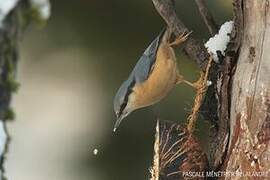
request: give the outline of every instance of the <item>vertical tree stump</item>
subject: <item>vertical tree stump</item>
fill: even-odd
[[[264,172],[270,179],[270,50],[270,15],[269,0],[243,0],[243,9],[244,25],[240,51],[235,74],[233,78],[232,90],[231,91],[232,97],[231,102],[230,141],[224,170],[229,171],[254,172]],[[267,178],[263,175],[257,179]],[[256,179],[256,177],[249,177],[249,179]]]
[[[151,171],[152,175],[151,180],[165,180],[188,179],[200,179],[204,179],[203,177],[208,167],[208,163],[206,155],[203,151],[200,145],[194,136],[189,132],[187,128],[181,125],[163,121],[158,121],[156,127],[155,148],[154,160],[153,167]]]

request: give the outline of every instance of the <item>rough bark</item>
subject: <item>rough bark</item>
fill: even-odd
[[[213,84],[208,90],[203,107],[202,108],[204,117],[210,119],[213,125],[210,131],[210,150],[208,153],[209,161],[211,168],[215,170],[219,170],[223,163],[227,153],[229,140],[230,128],[229,130],[230,122],[230,115],[231,95],[232,77],[234,73],[236,65],[237,60],[239,55],[239,51],[242,39],[243,20],[242,9],[242,0],[234,0],[234,27],[232,32],[230,35],[231,40],[227,48],[225,58],[221,54],[219,58],[221,63],[214,66],[212,66],[212,70],[210,78]]]
[[[269,0],[263,0],[258,1],[252,0],[243,0],[243,10],[244,24],[240,52],[234,77],[233,76],[230,118],[230,140],[226,162],[223,169],[227,171],[256,172],[261,172],[270,177],[270,102],[270,54],[269,50],[270,46],[270,23]],[[266,179],[268,178],[262,175],[261,177],[256,177],[259,179]],[[247,177],[247,179],[256,179],[253,177]]]

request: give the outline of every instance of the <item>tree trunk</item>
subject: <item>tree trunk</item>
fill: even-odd
[[[235,74],[233,78],[232,89],[230,117],[230,141],[224,170],[232,172],[240,171],[244,173],[247,172],[259,172],[267,174],[270,170],[270,106],[270,23],[269,0],[243,0],[243,16],[244,18],[242,38],[239,57],[237,63]],[[250,177],[250,179],[254,179],[254,177]],[[261,174],[261,177],[266,177]]]
[[[44,23],[46,19],[42,19],[39,14],[41,5],[46,6],[35,1],[37,3],[33,5],[33,1],[25,0],[15,1],[17,0],[9,1],[9,5],[13,4],[12,8],[8,6],[4,3],[1,3],[0,14],[1,18],[0,25],[0,180],[6,179],[4,173],[4,162],[8,147],[9,140],[10,140],[6,126],[7,120],[11,120],[14,119],[14,115],[13,111],[10,106],[10,104],[12,97],[12,93],[16,92],[19,85],[16,80],[16,70],[18,59],[18,48],[22,33],[31,20],[35,20],[38,22],[42,22]],[[5,0],[0,0],[1,1],[7,1]]]
[[[14,10],[7,16],[6,16],[2,26],[0,30],[0,70],[1,68],[0,77],[0,116],[1,130],[0,128],[1,134],[1,159],[0,163],[1,175],[0,180],[4,179],[4,162],[8,144],[8,134],[6,126],[7,119],[13,119],[13,112],[11,108],[10,109],[10,104],[12,92],[16,91],[18,87],[18,83],[15,80],[16,67],[18,58],[18,41],[21,30],[21,26],[19,20],[19,15],[21,10],[19,6]]]

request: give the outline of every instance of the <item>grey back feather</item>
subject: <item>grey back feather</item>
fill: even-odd
[[[157,53],[161,40],[162,37],[165,31],[164,29],[148,47],[144,52],[143,54],[135,66],[129,78],[134,79],[136,80],[134,81],[141,83],[145,81],[149,76],[150,75],[156,60]]]

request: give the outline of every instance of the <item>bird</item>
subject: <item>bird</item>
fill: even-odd
[[[194,87],[194,84],[184,79],[182,75],[179,74],[175,53],[173,47],[182,43],[186,40],[191,32],[184,32],[171,43],[170,40],[172,35],[172,31],[169,27],[165,27],[159,34],[151,43],[146,49],[142,55],[132,71],[126,81],[124,81],[118,90],[115,96],[113,101],[114,107],[114,111],[117,119],[113,128],[113,132],[115,132],[124,118],[126,117],[132,112],[140,108],[146,107],[154,104],[158,102],[168,95],[168,94],[175,86],[175,85],[183,82],[189,85]]]

